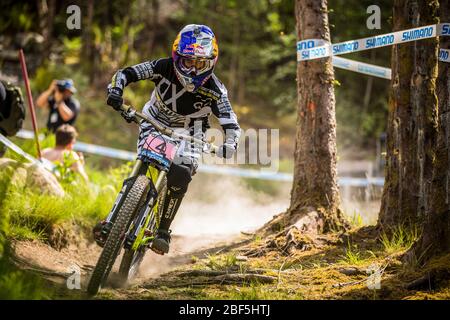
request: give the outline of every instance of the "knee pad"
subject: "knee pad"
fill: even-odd
[[[167,175],[167,180],[168,188],[170,188],[173,193],[182,194],[186,193],[189,184],[192,179],[191,174],[191,168],[186,166],[172,164],[172,165]]]

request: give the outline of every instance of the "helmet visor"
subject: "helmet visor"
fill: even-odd
[[[191,75],[198,75],[210,69],[210,61],[207,59],[189,58],[185,57],[181,57],[180,62],[180,67],[182,71],[186,74]]]

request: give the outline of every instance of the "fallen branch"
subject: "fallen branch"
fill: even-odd
[[[181,287],[200,286],[204,286],[216,284],[222,285],[231,284],[241,284],[246,283],[257,282],[263,284],[267,284],[275,282],[277,279],[276,277],[264,275],[256,274],[250,274],[231,273],[222,275],[200,278],[195,278],[188,281],[180,281],[180,279],[176,279],[171,281],[167,281],[159,280],[145,285],[144,288],[155,288],[163,286],[171,288]]]

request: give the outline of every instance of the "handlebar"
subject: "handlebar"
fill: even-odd
[[[199,139],[192,136],[178,133],[172,129],[162,125],[153,119],[139,112],[130,105],[122,104],[120,111],[124,112],[130,117],[137,121],[136,122],[140,124],[142,122],[147,122],[154,126],[160,133],[176,138],[181,139],[186,141],[203,145],[204,149],[206,146],[206,151],[212,153],[217,153],[219,147],[210,142]]]

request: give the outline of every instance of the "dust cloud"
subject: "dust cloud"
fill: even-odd
[[[172,241],[169,254],[162,256],[157,255],[149,250],[141,267],[139,281],[158,276],[169,271],[178,265],[188,263],[193,254],[205,258],[203,250],[218,248],[224,244],[234,242],[242,236],[241,232],[251,233],[260,227],[274,216],[286,210],[289,204],[291,183],[269,182],[259,180],[259,188],[239,178],[215,175],[197,174],[192,181],[187,194],[171,227],[172,231]],[[349,221],[359,222],[365,225],[376,223],[380,203],[379,196],[380,191],[371,193],[368,198],[364,190],[355,188],[349,191],[341,189],[341,208]],[[271,188],[264,188],[269,184]]]
[[[144,279],[157,276],[170,270],[178,264],[188,262],[190,255],[205,249],[236,241],[240,237],[242,232],[251,233],[268,221],[275,215],[283,211],[288,207],[289,201],[288,191],[270,193],[258,191],[246,184],[242,179],[224,176],[211,176],[203,174],[195,175],[178,213],[171,227],[172,231],[172,241],[169,254],[162,256],[157,255],[150,251],[146,255],[140,270],[140,278]],[[180,260],[180,256],[184,256],[186,258]]]

